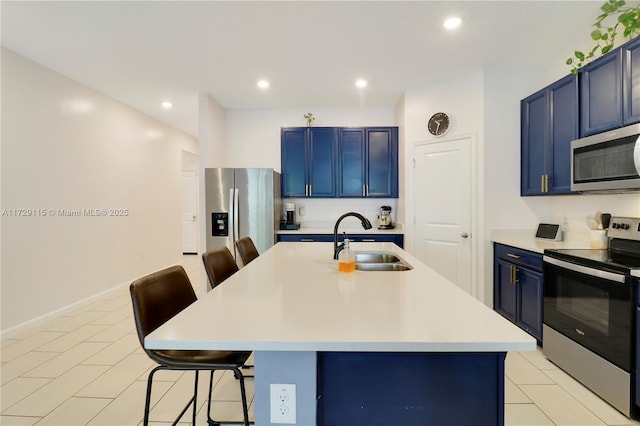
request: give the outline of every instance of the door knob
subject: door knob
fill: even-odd
[[[192,220],[195,222],[197,218],[195,215],[193,217],[192,215]]]
[[[465,232],[461,234],[461,237],[464,238],[468,238],[469,236],[469,234]]]

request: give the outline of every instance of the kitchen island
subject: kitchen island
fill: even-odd
[[[255,352],[255,412],[257,425],[281,424],[270,422],[270,383],[296,384],[296,425],[370,425],[481,424],[502,425],[504,416],[504,359],[507,351],[536,350],[535,339],[392,243],[353,243],[354,251],[380,251],[393,252],[414,268],[408,271],[359,271],[339,274],[330,243],[279,243],[144,339],[145,346],[154,349],[206,349],[251,350]]]

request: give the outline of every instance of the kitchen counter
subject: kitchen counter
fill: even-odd
[[[409,271],[339,273],[332,255],[332,243],[279,243],[147,337],[144,346],[154,349],[214,349],[255,351],[256,424],[270,424],[269,395],[271,383],[296,383],[297,425],[370,425],[391,412],[398,424],[467,424],[503,424],[504,386],[504,356],[510,350],[536,350],[535,339],[392,243],[363,243],[352,244],[354,251],[379,250],[393,252],[414,268]],[[393,390],[394,398],[389,398],[378,386]],[[375,376],[376,386],[362,385]]]
[[[366,230],[361,227],[357,228],[344,228],[340,226],[339,232],[340,236],[344,231],[348,234],[403,234],[404,232],[400,225],[393,229],[377,229],[375,224],[372,229]],[[297,230],[277,230],[276,234],[327,234],[332,235],[334,230],[332,225],[331,227],[302,227]]]
[[[536,230],[492,230],[490,234],[490,238],[492,242],[498,243],[527,250],[541,254],[547,249],[590,249],[589,237],[587,233],[565,233],[564,237],[564,241],[556,242],[548,240],[540,239],[535,238]]]
[[[383,250],[395,253],[413,267],[411,271],[393,272],[357,271],[353,273],[338,273],[336,260],[332,260],[332,243],[278,243],[219,287],[205,295],[187,310],[178,316],[179,320],[165,325],[146,338],[145,346],[155,349],[210,349],[288,351],[486,351],[535,350],[535,340],[471,296],[392,243],[352,243],[352,250]],[[234,327],[223,329],[206,325],[232,323]],[[247,318],[247,311],[260,321]]]

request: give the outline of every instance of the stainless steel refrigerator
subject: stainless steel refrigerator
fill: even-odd
[[[276,230],[280,222],[281,210],[280,185],[280,174],[271,169],[263,168],[205,168],[206,230],[207,234],[206,245],[207,250],[227,246],[237,261],[240,255],[236,253],[235,241],[243,237],[250,237],[261,254],[276,243]]]

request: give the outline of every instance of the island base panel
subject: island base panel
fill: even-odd
[[[365,426],[388,425],[418,426],[431,425],[504,425],[504,364],[506,353],[368,353],[346,352],[320,352],[318,356],[318,426]]]

